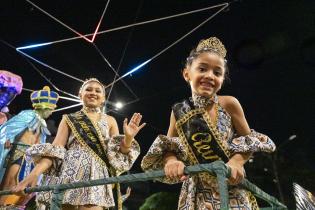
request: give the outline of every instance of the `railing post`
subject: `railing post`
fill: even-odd
[[[226,181],[229,176],[230,178],[231,173],[230,168],[229,168],[221,161],[217,161],[213,163],[214,167],[214,171],[216,174],[219,188],[220,200],[220,210],[229,210],[229,198],[227,181]]]
[[[52,200],[50,206],[50,210],[61,210],[62,208],[62,202],[65,191],[66,190],[62,190],[57,188],[58,189],[54,189],[52,193]]]
[[[225,176],[218,173],[217,174],[217,179],[219,187],[220,201],[220,210],[229,210],[229,199],[228,190],[226,182],[226,178]]]

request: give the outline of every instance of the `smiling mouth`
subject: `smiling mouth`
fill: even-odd
[[[214,88],[214,85],[210,83],[207,83],[204,82],[200,83],[201,87],[205,88],[206,89],[210,89]]]

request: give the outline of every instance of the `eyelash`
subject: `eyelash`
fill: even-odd
[[[215,68],[214,73],[215,75],[220,76],[222,75],[222,72],[220,70],[216,70]],[[203,72],[206,71],[206,68],[202,67],[199,67],[199,71]]]
[[[219,76],[223,75],[222,74],[222,72],[217,70],[215,70],[214,73]]]

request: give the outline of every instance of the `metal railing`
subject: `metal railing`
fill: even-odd
[[[163,170],[158,170],[142,173],[132,174],[106,178],[102,179],[85,181],[65,184],[43,186],[28,188],[25,189],[25,193],[28,193],[44,191],[53,191],[54,195],[52,200],[50,210],[60,210],[64,191],[70,189],[102,185],[120,183],[126,183],[140,181],[145,181],[152,180],[158,178],[164,177],[165,175]],[[221,201],[220,210],[229,210],[229,203],[228,188],[226,178],[230,177],[230,168],[225,165],[223,161],[217,161],[207,164],[202,164],[191,166],[187,166],[184,170],[185,174],[190,175],[196,174],[202,172],[208,172],[215,175],[217,179],[219,186],[220,199]],[[261,210],[287,210],[286,206],[278,201],[275,197],[271,196],[246,179],[244,179],[238,186],[247,190],[253,193],[253,195],[265,201],[270,204],[270,207],[265,208],[261,208]],[[0,191],[0,196],[5,195],[14,194],[9,189],[4,191]]]

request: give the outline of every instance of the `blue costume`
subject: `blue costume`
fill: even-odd
[[[0,128],[0,178],[2,189],[10,188],[14,183],[22,181],[31,171],[35,165],[32,160],[26,156],[26,151],[32,144],[37,143],[41,144],[46,143],[46,139],[48,135],[51,135],[47,127],[45,119],[43,117],[47,118],[56,107],[59,96],[56,92],[50,91],[50,87],[46,86],[41,90],[32,92],[31,99],[34,110],[24,110],[3,124]],[[21,196],[21,198],[14,195],[3,198],[5,205],[26,203],[29,200],[25,197]],[[19,166],[17,173],[15,172],[5,175],[10,169],[15,163]],[[6,146],[10,142],[10,147]]]
[[[5,149],[4,144],[8,139],[13,146],[11,148],[18,150],[20,147],[22,151],[28,148],[28,145],[18,143],[20,136],[27,130],[31,131],[34,133],[40,133],[40,143],[45,143],[47,135],[51,135],[47,127],[45,120],[40,117],[34,110],[24,110],[17,115],[12,118],[1,126],[0,129],[0,181],[4,174],[6,165],[8,165],[4,163],[8,163],[8,159],[7,155],[14,150],[10,149]],[[17,161],[17,156],[21,155],[13,155],[12,153],[11,158],[12,162]]]

